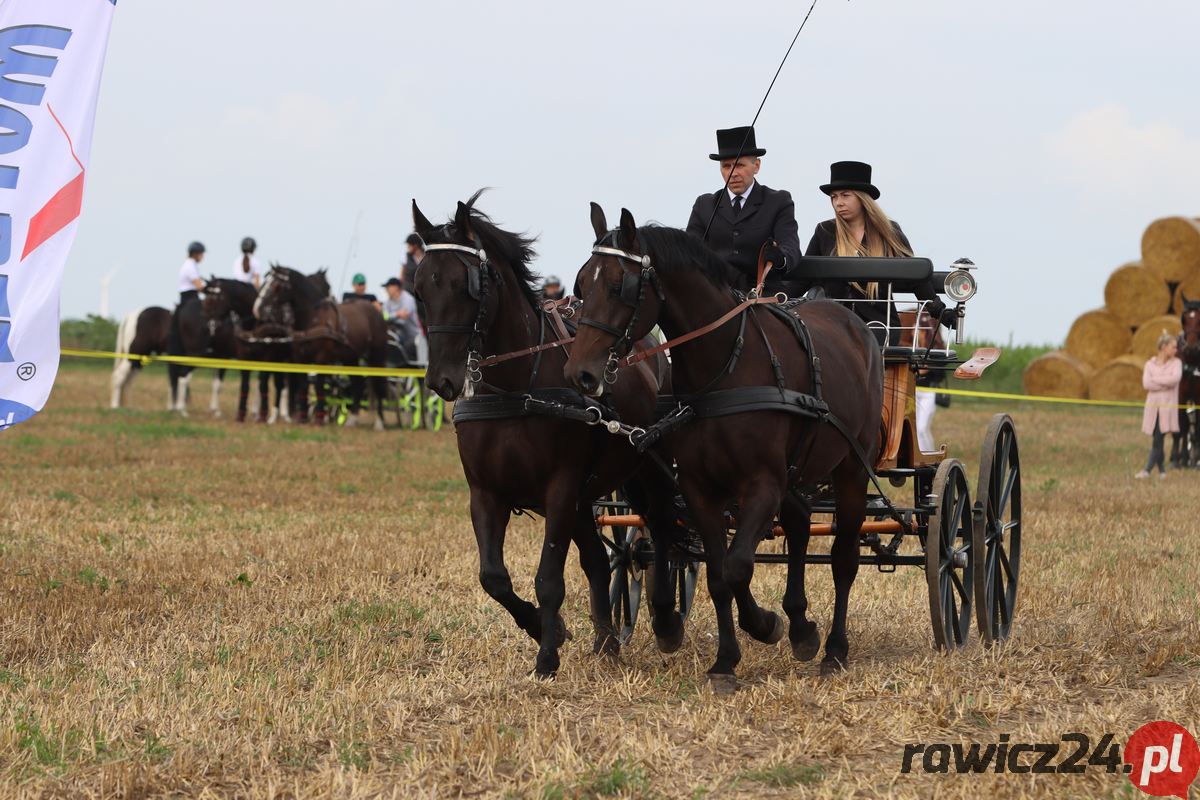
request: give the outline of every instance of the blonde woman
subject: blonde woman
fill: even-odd
[[[881,192],[871,182],[872,166],[858,161],[843,161],[832,164],[830,182],[819,187],[830,199],[836,217],[818,224],[805,253],[809,256],[911,257],[914,251],[899,225],[888,218],[877,202]],[[828,280],[821,282],[826,296],[838,300],[881,300],[887,298],[888,284]],[[891,330],[888,344],[897,344],[899,336],[898,320],[894,306],[885,310],[883,302],[854,302],[851,307],[882,338],[882,326],[887,325]],[[925,310],[942,324],[952,326],[956,319],[955,312],[939,300],[931,280],[914,288],[917,297],[926,302]]]
[[[1159,470],[1159,478],[1165,478],[1164,450],[1164,439],[1167,432],[1177,433],[1179,429],[1178,413],[1176,407],[1178,403],[1178,389],[1182,376],[1182,361],[1176,357],[1177,338],[1164,331],[1157,340],[1157,354],[1146,362],[1143,372],[1143,386],[1147,393],[1142,426],[1143,433],[1152,436],[1151,450],[1145,468],[1134,476],[1140,479],[1149,477],[1156,465]]]

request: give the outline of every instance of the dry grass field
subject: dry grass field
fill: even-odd
[[[1082,775],[924,775],[900,773],[905,743],[1052,741],[1073,730],[1122,742],[1142,723],[1169,718],[1200,734],[1200,474],[1170,474],[1165,481],[1132,481],[1147,446],[1138,412],[1015,406],[1024,466],[1025,534],[1015,635],[999,649],[972,645],[948,656],[933,651],[924,574],[912,568],[888,576],[864,569],[851,597],[851,668],[841,677],[818,679],[816,663],[796,664],[786,646],[743,641],[742,690],[732,697],[713,697],[702,678],[715,650],[713,615],[703,588],[681,652],[661,657],[645,622],[616,662],[591,656],[589,634],[568,642],[557,681],[531,679],[535,647],[482,592],[454,435],[243,425],[204,417],[208,375],[197,375],[191,420],[163,413],[164,375],[152,370],[135,384],[130,410],[107,411],[107,372],[68,364],[46,412],[0,437],[0,568],[5,612],[0,622],[0,797],[815,797],[1139,797],[1127,778],[1094,766]],[[974,475],[986,422],[1001,407],[956,401],[934,424]],[[518,517],[509,532],[508,561],[519,592],[529,597],[541,533],[536,521]],[[571,558],[565,615],[574,632],[590,634],[583,579]],[[832,585],[827,567],[808,571],[812,611],[824,631],[832,614]],[[756,593],[770,608],[779,606],[785,569],[766,565],[756,572]],[[228,384],[223,399],[231,414],[235,390]]]

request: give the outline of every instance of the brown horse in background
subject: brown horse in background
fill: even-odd
[[[308,278],[295,270],[277,265],[271,269],[255,303],[255,313],[260,322],[272,323],[290,330],[294,362],[307,364],[357,366],[364,361],[369,367],[386,367],[387,343],[386,323],[381,315],[370,302],[336,303]],[[383,400],[386,395],[386,379],[379,376],[371,376],[369,382],[375,402],[377,430],[383,430]],[[357,424],[357,416],[361,403],[364,383],[360,378],[351,382],[353,396],[347,425]],[[316,424],[323,424],[326,415],[324,381],[316,381]]]
[[[819,651],[820,635],[807,613],[803,566],[810,532],[809,508],[791,489],[801,486],[807,493],[831,479],[836,501],[836,530],[831,556],[836,595],[834,616],[821,667],[822,675],[845,667],[849,651],[846,627],[850,591],[859,567],[859,534],[865,515],[868,479],[879,449],[883,385],[882,356],[876,339],[856,315],[835,302],[814,299],[794,311],[812,337],[808,343],[792,317],[758,306],[746,309],[706,335],[671,348],[676,399],[697,409],[695,419],[668,436],[667,443],[677,462],[679,483],[693,523],[703,536],[709,592],[717,612],[719,643],[716,658],[708,672],[714,691],[725,692],[737,687],[734,671],[741,657],[733,624],[732,601],[737,600],[740,626],[757,640],[771,644],[783,636],[779,616],[758,606],[750,590],[756,549],[778,511],[787,538],[789,565],[783,608],[792,622],[788,632],[795,658],[807,661]],[[638,228],[626,209],[617,232],[604,231],[593,209],[597,246],[577,276],[577,287],[584,301],[580,326],[565,373],[584,394],[599,395],[629,378],[615,367],[633,342],[658,324],[670,339],[705,327],[736,308],[731,268],[700,241],[681,230],[652,226]],[[801,395],[818,393],[814,382],[818,356],[823,384],[822,397],[843,428],[803,415]],[[750,388],[768,409],[729,413]],[[726,514],[736,509],[736,534],[728,544]]]

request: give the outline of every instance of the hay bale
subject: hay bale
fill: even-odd
[[[1052,351],[1032,361],[1024,370],[1023,383],[1027,394],[1039,396],[1083,399],[1087,398],[1087,380],[1093,371],[1090,366],[1062,351]]]
[[[1096,370],[1118,356],[1129,352],[1132,340],[1132,333],[1130,326],[1126,325],[1117,317],[1108,311],[1102,309],[1085,312],[1073,323],[1066,340],[1065,349],[1067,353]]]
[[[1186,296],[1189,301],[1200,301],[1200,269],[1190,276],[1177,284],[1174,290],[1171,311],[1178,316],[1183,310],[1183,296]]]
[[[1131,354],[1142,358],[1143,362],[1156,354],[1157,350],[1157,341],[1160,335],[1165,332],[1175,337],[1181,332],[1182,328],[1179,317],[1171,315],[1162,315],[1146,321],[1135,331],[1132,342]]]
[[[1136,355],[1122,355],[1114,359],[1091,375],[1088,382],[1089,398],[1093,400],[1124,401],[1138,402],[1145,399],[1146,393],[1142,385],[1142,374],[1146,359]]]
[[[1182,217],[1169,217],[1154,221],[1145,231],[1142,238],[1142,260],[1147,269],[1169,282],[1181,282],[1200,270],[1200,221]]]
[[[1165,280],[1142,266],[1140,262],[1132,262],[1121,267],[1113,272],[1106,283],[1104,292],[1106,309],[1120,319],[1126,326],[1134,328],[1152,317],[1167,313],[1170,308],[1172,296]]]

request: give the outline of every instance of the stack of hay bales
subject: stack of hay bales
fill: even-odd
[[[1200,300],[1200,219],[1172,217],[1153,221],[1142,237],[1142,261],[1122,265],[1109,276],[1104,289],[1105,307],[1084,313],[1073,323],[1063,350],[1055,351],[1031,362],[1024,374],[1025,390],[1034,395],[1084,399],[1140,401],[1146,396],[1140,381],[1144,362],[1155,353],[1157,340],[1162,332],[1178,335],[1183,299]]]

